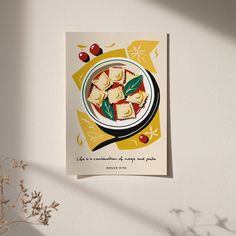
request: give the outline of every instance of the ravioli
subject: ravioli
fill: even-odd
[[[135,118],[136,117],[134,109],[132,105],[132,103],[125,103],[121,104],[117,104],[116,106],[117,118],[119,120],[124,120],[132,118]]]
[[[112,82],[116,82],[122,84],[123,84],[125,76],[124,78],[124,68],[112,67],[110,67],[109,70],[109,78],[110,78]]]
[[[101,106],[103,101],[106,97],[107,96],[107,92],[99,90],[99,89],[93,86],[92,90],[88,98],[86,99],[90,102],[95,105],[99,107]]]
[[[100,90],[107,90],[112,84],[111,80],[110,79],[104,71],[98,78],[99,79],[93,80],[92,79],[92,83],[97,86]]]
[[[119,101],[124,99],[125,97],[121,86],[108,90],[108,99],[111,104],[113,103],[117,103]]]
[[[126,100],[130,102],[138,104],[140,108],[143,107],[148,96],[148,94],[143,91],[139,90],[139,92],[135,93],[132,95],[128,96]]]

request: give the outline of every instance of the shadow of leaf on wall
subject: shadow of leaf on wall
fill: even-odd
[[[188,207],[188,210],[186,211],[182,209],[178,208],[172,208],[169,213],[173,214],[177,219],[179,224],[179,226],[181,229],[181,235],[177,233],[173,230],[167,227],[167,231],[169,235],[170,236],[213,236],[212,230],[213,231],[218,230],[220,235],[222,235],[222,229],[225,233],[229,233],[226,235],[231,235],[235,233],[235,230],[232,229],[228,226],[229,222],[228,218],[220,217],[219,216],[215,214],[214,216],[215,220],[215,222],[211,223],[198,223],[203,220],[201,220],[202,216],[202,212],[193,208],[194,207]],[[185,218],[186,216],[191,218],[190,222],[185,223]]]

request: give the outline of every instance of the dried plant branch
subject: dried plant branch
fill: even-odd
[[[54,201],[48,205],[44,204],[42,200],[43,196],[41,192],[37,191],[29,192],[27,188],[25,187],[23,179],[19,181],[19,192],[15,199],[5,199],[5,188],[10,186],[11,175],[4,173],[9,173],[16,169],[26,170],[27,165],[21,160],[12,159],[8,157],[0,160],[0,235],[5,233],[7,231],[13,226],[17,224],[22,223],[38,225],[49,225],[49,221],[51,217],[52,212],[58,210],[59,204]],[[16,209],[16,214],[13,219],[7,220],[7,219],[8,212],[12,209]]]

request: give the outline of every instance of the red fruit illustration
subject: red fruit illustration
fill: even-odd
[[[103,52],[99,45],[95,43],[91,45],[90,50],[91,54],[95,55],[96,56],[97,56],[103,53]]]
[[[145,143],[146,143],[150,140],[149,139],[146,135],[143,134],[139,136],[139,138],[140,142]]]
[[[88,62],[90,60],[89,55],[85,52],[80,52],[79,55],[79,59],[83,61],[84,62]]]

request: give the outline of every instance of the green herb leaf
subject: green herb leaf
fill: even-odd
[[[132,93],[139,88],[140,85],[142,81],[142,77],[143,77],[142,75],[138,75],[138,76],[134,78],[127,83],[124,88],[124,95],[126,96]]]
[[[109,102],[108,99],[105,99],[102,104],[102,108],[101,106],[103,114],[108,118],[112,120],[114,120],[114,110],[112,106]]]

